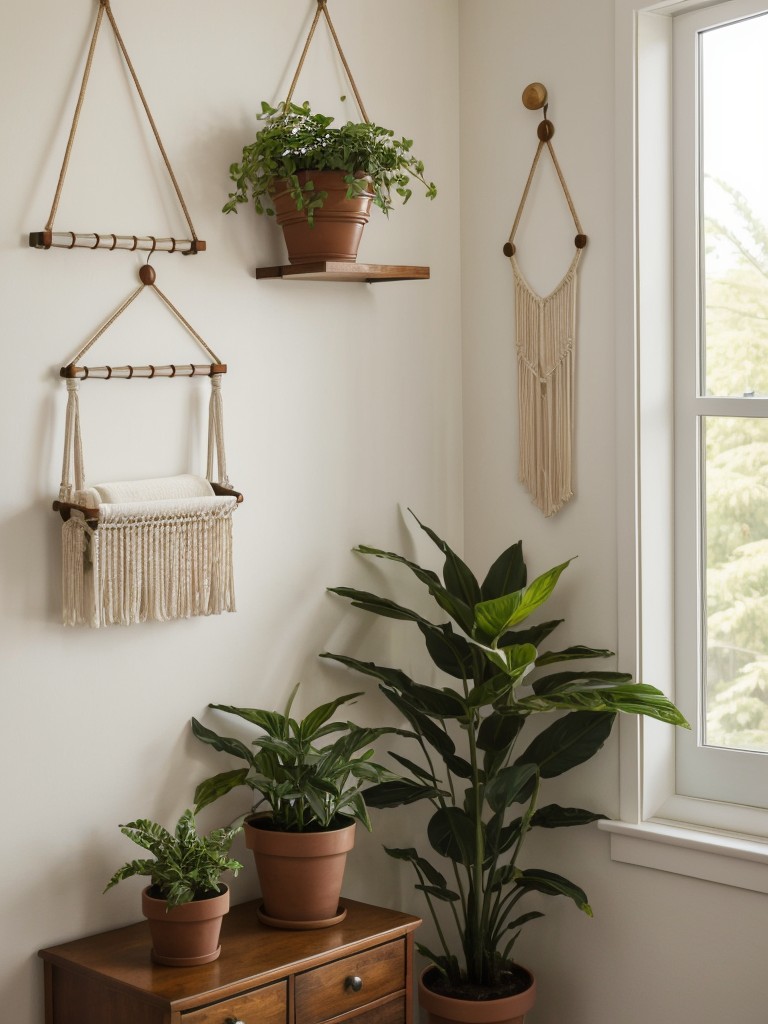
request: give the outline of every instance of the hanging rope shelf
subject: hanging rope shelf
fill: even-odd
[[[38,249],[62,248],[69,249],[80,248],[150,252],[177,252],[186,255],[194,254],[206,250],[206,242],[197,237],[190,214],[135,70],[114,17],[109,0],[99,0],[99,6],[63,160],[49,216],[44,229],[29,233],[29,246]],[[190,237],[185,239],[105,233],[62,231],[55,229],[54,223],[64,185],[91,72],[96,47],[105,14],[112,28],[117,43],[144,110],[189,229]]]
[[[554,125],[547,117],[548,105],[547,89],[540,83],[532,83],[523,91],[523,105],[530,110],[543,109],[543,119],[537,127],[538,145],[509,237],[503,248],[504,255],[510,259],[515,289],[515,319],[518,372],[519,480],[530,493],[536,506],[548,517],[556,513],[573,497],[574,359],[576,323],[577,272],[587,240],[552,144]],[[541,155],[545,147],[550,155],[577,231],[574,241],[575,253],[563,278],[547,296],[539,296],[525,278],[519,264],[514,240]]]
[[[61,484],[53,509],[62,517],[63,621],[69,625],[101,626],[214,614],[235,610],[231,516],[244,497],[232,487],[227,474],[224,440],[221,380],[228,368],[156,285],[154,269],[147,264],[140,269],[140,284],[60,371],[68,390]],[[79,381],[194,377],[205,375],[211,379],[206,477],[187,475],[120,482],[92,483],[86,481],[79,411]],[[150,288],[205,352],[211,362],[140,366],[80,366],[82,358],[146,288]]]
[[[255,276],[257,280],[278,279],[283,280],[340,281],[366,283],[389,281],[425,280],[430,278],[430,268],[423,266],[368,264],[354,262],[327,260],[313,262],[281,265],[256,268]],[[286,110],[290,104],[321,16],[325,17],[331,36],[350,85],[363,121],[370,125],[370,120],[329,12],[327,0],[317,0],[317,8],[285,101]]]

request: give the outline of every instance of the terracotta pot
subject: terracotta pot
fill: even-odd
[[[158,963],[173,966],[193,966],[210,962],[218,958],[220,954],[219,936],[223,917],[229,910],[230,898],[229,887],[221,885],[219,895],[186,903],[168,910],[166,901],[149,896],[150,886],[142,891],[142,912],[149,922],[152,941],[151,958]]]
[[[304,171],[297,174],[300,182],[313,181],[316,189],[328,193],[322,208],[314,210],[314,226],[308,224],[306,210],[298,211],[288,189],[273,195],[277,221],[282,227],[291,265],[328,261],[355,262],[364,226],[369,221],[372,196],[366,192],[351,199],[346,198],[347,185],[344,180],[345,171]]]
[[[419,1002],[423,1009],[427,1011],[429,1024],[513,1024],[524,1024],[525,1014],[531,1010],[535,1002],[536,984],[532,974],[524,968],[516,965],[530,977],[530,987],[518,994],[498,999],[480,1001],[459,999],[438,994],[425,987],[424,977],[435,968],[428,967],[422,974],[419,980]]]
[[[278,927],[293,929],[306,929],[326,927],[339,922],[346,913],[339,903],[347,853],[354,846],[355,821],[341,828],[322,832],[291,833],[276,831],[262,825],[271,821],[268,815],[257,815],[245,821],[244,829],[246,845],[253,853],[260,881],[263,902],[259,916],[264,923]]]

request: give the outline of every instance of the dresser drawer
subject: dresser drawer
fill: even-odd
[[[237,1021],[243,1024],[287,1024],[287,986],[285,982],[278,982],[207,1006],[198,1010],[187,1012],[182,1015],[182,1024],[225,1024],[229,1021]]]
[[[405,996],[401,995],[371,1009],[363,1009],[348,1021],[348,1024],[405,1024],[407,1019],[405,1005],[406,1005]]]
[[[405,941],[401,939],[337,961],[328,965],[298,974],[295,982],[296,1024],[316,1024],[370,1003],[385,996],[404,989],[406,976]]]

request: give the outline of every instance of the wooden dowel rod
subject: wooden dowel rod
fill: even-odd
[[[182,377],[189,378],[203,376],[210,377],[217,374],[224,374],[228,371],[226,364],[213,363],[205,364],[187,364],[178,364],[135,366],[99,366],[95,367],[79,366],[71,364],[60,369],[60,376],[67,378],[88,379],[142,379]]]
[[[118,235],[107,233],[80,233],[68,231],[56,231],[45,230],[29,233],[29,247],[44,249],[54,247],[71,249],[78,248],[137,251],[146,252],[177,252],[184,255],[195,254],[206,249],[206,241],[197,239],[156,238],[152,236]]]

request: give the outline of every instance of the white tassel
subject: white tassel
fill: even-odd
[[[511,260],[515,282],[516,340],[518,359],[519,446],[519,480],[528,490],[538,508],[547,516],[555,515],[573,495],[574,347],[576,323],[576,271],[583,250],[579,248],[566,275],[554,291],[545,297],[538,296],[524,280],[515,257]]]
[[[150,620],[162,621],[235,611],[234,581],[232,551],[232,515],[235,499],[223,499],[218,509],[173,516],[142,516],[132,520],[110,514],[110,505],[101,505],[102,516],[97,530],[91,530],[83,520],[73,516],[63,527],[63,587],[64,623],[70,625],[86,624],[97,627],[115,624],[127,625]]]

